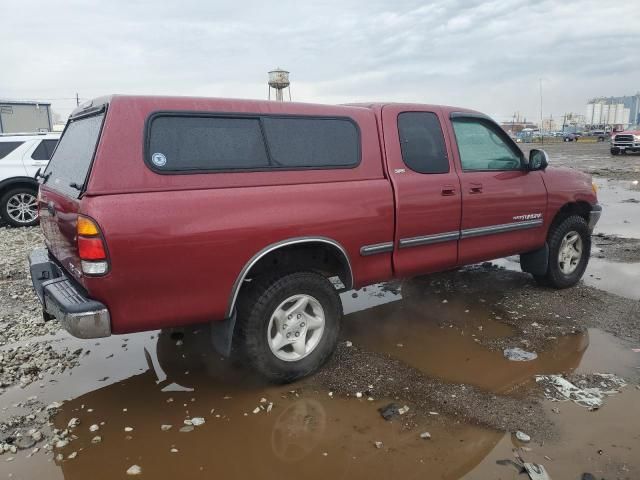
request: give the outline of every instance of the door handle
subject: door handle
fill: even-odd
[[[452,185],[446,185],[442,187],[441,191],[441,195],[444,196],[452,196],[456,194],[456,190],[454,186]]]
[[[475,194],[482,193],[483,189],[483,188],[482,184],[478,183],[472,183],[471,182],[469,191],[471,194]]]

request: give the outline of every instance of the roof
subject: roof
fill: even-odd
[[[0,142],[13,141],[20,141],[22,142],[34,139],[59,139],[61,135],[61,132],[48,132],[36,133],[30,132],[32,133],[20,133],[0,134]]]
[[[39,101],[21,100],[10,100],[0,99],[0,105],[40,105],[51,106],[50,102]]]
[[[321,113],[322,110],[330,109],[341,110],[346,114],[351,109],[369,109],[378,110],[388,105],[402,106],[412,108],[441,109],[447,113],[456,112],[472,113],[482,115],[482,113],[469,109],[443,105],[437,105],[408,102],[375,102],[349,103],[336,105],[304,102],[277,102],[269,100],[243,99],[211,97],[163,96],[126,95],[113,94],[95,98],[82,104],[71,113],[71,118],[97,110],[114,101],[124,101],[152,103],[161,108],[163,104],[187,106],[199,106],[198,111],[208,104],[206,103],[229,106],[232,112],[238,106],[269,106],[266,110],[281,111],[288,111],[299,112],[307,109],[311,112]]]

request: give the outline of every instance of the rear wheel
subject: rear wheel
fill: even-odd
[[[38,224],[37,193],[35,189],[28,187],[17,187],[6,192],[0,199],[0,215],[5,222],[15,227],[32,226]]]
[[[584,218],[576,215],[564,219],[552,226],[548,236],[549,252],[549,258],[546,276],[533,275],[539,284],[560,289],[573,286],[580,280],[586,268],[590,256],[591,242],[591,234]]]
[[[324,364],[336,347],[342,313],[341,301],[333,284],[323,276],[314,272],[296,272],[267,278],[255,279],[239,299],[238,314],[238,327],[236,343],[246,360],[261,374],[271,381],[282,383],[290,382],[312,373]]]

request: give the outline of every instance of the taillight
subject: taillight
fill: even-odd
[[[94,221],[86,217],[78,216],[77,227],[77,241],[78,253],[81,260],[81,266],[83,273],[90,275],[102,275],[108,272],[108,262],[105,244],[98,226]]]

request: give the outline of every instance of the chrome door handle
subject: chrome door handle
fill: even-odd
[[[471,182],[469,192],[472,194],[482,193],[483,189],[483,188],[482,184],[472,183]]]
[[[448,186],[443,186],[441,190],[441,195],[444,196],[452,196],[456,194],[456,189],[452,186],[446,185]]]

